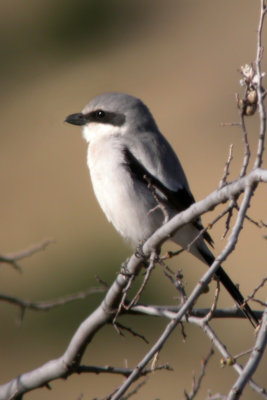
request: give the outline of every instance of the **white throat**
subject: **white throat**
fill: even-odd
[[[98,123],[90,122],[90,123],[84,126],[82,130],[83,136],[85,140],[89,143],[102,138],[104,137],[113,136],[123,135],[125,128],[123,127],[115,126],[110,124]]]

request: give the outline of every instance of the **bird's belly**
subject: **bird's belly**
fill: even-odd
[[[141,241],[149,237],[163,222],[163,214],[159,209],[152,211],[156,204],[152,194],[142,182],[134,181],[128,169],[121,163],[113,162],[112,160],[106,159],[104,163],[90,163],[90,158],[88,161],[93,188],[98,201],[107,218],[121,235],[135,246]]]

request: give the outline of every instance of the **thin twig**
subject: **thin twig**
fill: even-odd
[[[242,128],[244,145],[245,145],[245,151],[243,160],[243,164],[239,175],[240,177],[244,177],[246,175],[251,153],[248,138],[248,134],[245,123],[244,118],[244,114],[241,110],[240,114],[241,128]]]
[[[148,188],[151,192],[157,204],[156,206],[149,211],[149,214],[153,213],[155,210],[159,209],[162,211],[164,218],[164,219],[163,223],[165,223],[169,220],[169,216],[170,217],[167,209],[166,206],[160,198],[157,192],[155,187],[151,181],[151,179],[146,175],[144,175],[144,178],[147,182],[147,186]]]
[[[76,300],[83,299],[92,294],[105,292],[105,288],[99,287],[93,287],[82,291],[52,300],[46,301],[34,302],[18,298],[8,295],[0,294],[0,300],[14,305],[20,307],[20,314],[17,321],[20,325],[26,310],[37,311],[48,311],[54,308],[65,305]]]
[[[146,379],[142,381],[138,384],[136,386],[132,391],[128,393],[129,394],[121,398],[121,400],[127,400],[138,392],[142,386],[143,386],[147,383],[147,379]]]
[[[189,243],[188,248],[189,249],[205,232],[213,228],[214,225],[228,213],[230,213],[232,209],[234,206],[231,200],[231,204],[218,215],[212,220],[214,221],[209,222],[207,226],[200,230],[196,237]]]
[[[229,171],[231,162],[233,159],[233,144],[231,144],[229,148],[229,153],[228,158],[225,164],[223,177],[222,177],[220,182],[219,184],[219,188],[221,188],[227,184],[227,177],[228,177],[230,173]]]
[[[45,249],[48,245],[54,242],[54,240],[52,239],[47,239],[36,245],[32,245],[26,249],[20,251],[15,253],[11,253],[4,255],[0,255],[0,263],[5,263],[9,264],[15,268],[17,270],[21,272],[22,271],[20,266],[18,265],[17,261],[30,256]]]
[[[130,327],[128,327],[122,324],[117,321],[116,322],[112,324],[114,325],[115,329],[118,329],[119,334],[123,336],[122,330],[125,330],[130,333],[134,336],[139,338],[143,340],[146,344],[149,344],[149,342],[145,337],[144,335],[140,334],[134,330]]]
[[[119,304],[115,315],[113,319],[113,324],[115,325],[116,322],[123,309],[124,307],[125,309],[126,300],[128,292],[130,289],[136,276],[134,275],[136,274],[131,274],[133,275],[130,275],[126,286],[123,290],[123,294],[121,300]]]
[[[156,252],[153,252],[150,257],[150,262],[148,267],[147,267],[145,276],[141,286],[140,287],[138,291],[132,300],[128,306],[127,304],[127,308],[130,308],[139,301],[139,299],[146,286],[154,268],[155,268],[155,264],[158,258],[158,256]]]
[[[230,226],[231,220],[233,216],[233,211],[235,207],[236,203],[236,200],[232,199],[228,207],[228,213],[225,224],[225,228],[224,232],[222,236],[222,239],[226,239],[225,238],[228,233],[230,229]]]
[[[212,342],[214,346],[221,354],[223,358],[221,361],[221,366],[231,366],[240,376],[243,371],[243,367],[239,363],[235,361],[233,356],[228,351],[226,346],[219,338],[215,331],[211,328],[209,324],[203,322],[203,320],[198,318],[193,317],[189,317],[189,322],[193,323],[200,327]],[[250,387],[256,392],[264,399],[267,400],[267,394],[266,390],[257,384],[250,378],[249,383]]]
[[[242,352],[241,352],[238,354],[234,356],[234,360],[236,361],[237,359],[242,357],[246,355],[251,353],[253,349],[248,349],[250,350],[246,350]]]
[[[267,307],[267,303],[262,301],[258,299],[252,299],[252,301],[258,304],[259,304],[264,307]]]
[[[216,310],[217,305],[219,297],[220,289],[220,283],[218,279],[216,279],[216,289],[214,295],[214,299],[211,307],[210,310],[207,315],[203,318],[203,322],[206,323],[208,323],[212,318]]]
[[[264,287],[264,286],[267,281],[267,277],[265,277],[258,285],[253,291],[251,295],[250,295],[246,298],[245,302],[248,302],[250,300],[255,300],[254,298],[256,294],[260,288]]]
[[[118,367],[110,366],[99,366],[101,367],[93,366],[89,366],[81,365],[77,367],[77,368],[74,372],[78,374],[84,373],[107,374],[112,374],[121,375],[125,377],[127,377],[131,374],[133,370],[129,368]],[[173,369],[168,365],[170,364],[164,364],[156,366],[155,365],[155,369],[149,368],[142,371],[142,376],[145,376],[156,371],[162,370],[173,371]]]
[[[228,400],[238,400],[241,396],[244,389],[256,370],[260,362],[267,344],[267,308],[266,306],[262,321],[257,337],[254,347],[248,360],[242,372],[231,389],[228,396]]]
[[[250,222],[254,225],[258,227],[258,228],[262,228],[262,224],[259,222],[258,222],[252,218],[248,215],[246,213],[245,218],[246,220]],[[239,207],[237,203],[236,202],[235,207],[238,211],[239,209]]]
[[[197,380],[195,374],[193,374],[192,383],[192,388],[190,393],[187,393],[185,390],[184,392],[186,400],[193,400],[196,396],[199,391],[201,384],[206,372],[206,368],[208,364],[209,360],[210,360],[214,353],[213,345],[212,345],[207,356],[201,360],[201,369],[200,374]]]
[[[170,281],[174,286],[179,293],[180,293],[181,299],[181,304],[184,304],[187,299],[187,297],[183,281],[183,275],[181,270],[178,270],[174,280],[173,275],[171,275],[165,270],[164,269],[164,274]]]
[[[170,319],[173,319],[181,308],[181,306],[168,306],[152,305],[138,304],[133,306],[131,310],[127,313],[131,313],[158,317],[162,317]],[[218,308],[213,312],[212,317],[214,319],[223,319],[227,318],[240,319],[245,319],[246,317],[241,309],[235,307],[229,308]],[[194,308],[189,311],[188,315],[202,319],[210,312],[210,308]],[[262,317],[263,311],[259,311],[253,310],[253,312],[259,320]],[[186,320],[185,316],[182,321]]]

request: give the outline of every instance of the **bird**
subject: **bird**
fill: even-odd
[[[191,206],[195,201],[182,166],[175,152],[165,137],[160,131],[154,118],[148,107],[138,98],[128,94],[117,92],[109,92],[96,96],[85,106],[81,112],[71,114],[66,117],[65,122],[82,127],[83,136],[88,144],[87,162],[95,195],[106,217],[125,240],[135,247],[141,244],[169,219]],[[209,266],[214,262],[215,258],[209,246],[213,247],[213,240],[207,231],[203,229],[201,218],[197,218],[179,229],[172,235],[171,240]],[[259,323],[258,319],[247,303],[237,287],[221,266],[216,271],[216,276],[255,328]]]

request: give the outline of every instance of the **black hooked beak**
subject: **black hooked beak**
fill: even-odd
[[[82,126],[86,124],[87,123],[86,116],[82,113],[75,113],[66,117],[65,122],[75,125]]]

